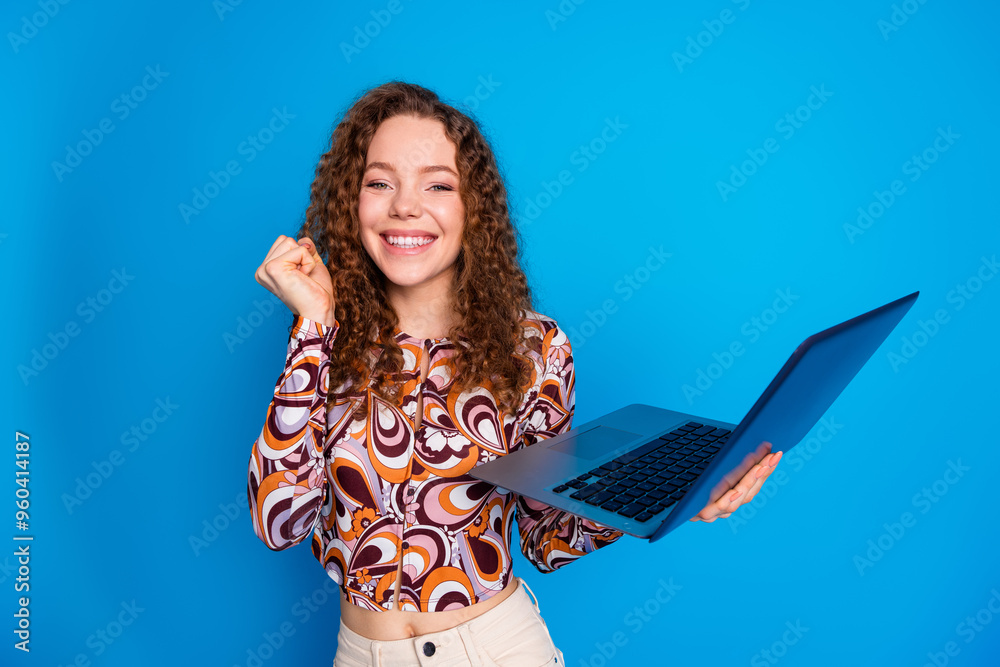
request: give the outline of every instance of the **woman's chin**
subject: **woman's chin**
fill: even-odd
[[[390,284],[396,288],[409,289],[416,288],[433,283],[437,276],[429,272],[399,271],[382,271]]]
[[[450,290],[453,275],[455,270],[454,263],[443,270],[428,266],[402,266],[398,263],[390,260],[385,262],[376,262],[389,283],[395,287],[407,289],[423,287],[437,283],[447,286]]]

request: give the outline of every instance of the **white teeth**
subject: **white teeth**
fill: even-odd
[[[385,236],[388,242],[395,247],[404,248],[412,248],[425,245],[433,241],[435,237],[421,237],[399,236]]]

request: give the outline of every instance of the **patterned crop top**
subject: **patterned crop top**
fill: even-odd
[[[391,610],[400,558],[403,564],[398,608],[407,611],[440,611],[468,606],[497,594],[511,579],[510,531],[515,510],[522,553],[540,572],[550,572],[622,537],[621,532],[498,488],[467,474],[472,467],[570,429],[574,408],[574,366],[569,340],[553,319],[530,311],[523,322],[529,334],[542,339],[541,353],[528,354],[534,363],[533,383],[514,416],[499,411],[492,395],[483,387],[452,393],[449,359],[457,348],[448,338],[420,340],[401,332],[394,334],[405,358],[399,406],[384,400],[368,387],[356,392],[339,386],[327,402],[331,345],[339,328],[296,316],[289,339],[284,370],[277,382],[263,430],[251,449],[248,474],[248,497],[255,533],[272,550],[288,549],[310,535],[313,553],[350,603],[375,611]],[[423,394],[422,424],[416,429],[417,396]],[[429,355],[427,379],[421,382],[421,356]]]

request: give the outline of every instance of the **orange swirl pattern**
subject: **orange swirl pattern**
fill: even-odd
[[[548,573],[622,537],[620,532],[497,488],[467,474],[474,466],[570,429],[575,401],[574,369],[570,342],[554,320],[531,311],[522,323],[530,335],[542,338],[541,354],[532,354],[534,380],[515,416],[502,414],[487,387],[453,391],[450,360],[457,348],[446,338],[421,340],[398,331],[396,339],[404,353],[404,381],[398,405],[385,401],[368,388],[337,387],[332,393],[328,386],[330,352],[339,324],[332,327],[297,316],[289,339],[284,370],[278,379],[262,432],[253,445],[248,468],[248,496],[255,533],[272,550],[283,550],[311,536],[312,552],[351,604],[378,611],[392,608],[398,566],[402,559],[399,609],[415,611],[439,611],[464,607],[486,599],[504,588],[512,579],[509,535],[516,516],[521,551],[538,570]],[[417,398],[423,394],[421,426],[415,429]],[[425,355],[429,356],[429,374],[422,382],[419,369]]]

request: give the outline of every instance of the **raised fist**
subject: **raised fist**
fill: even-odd
[[[295,314],[331,327],[335,324],[335,300],[330,272],[317,252],[315,245],[308,236],[297,241],[281,234],[276,240],[255,274],[256,281],[273,293]]]

